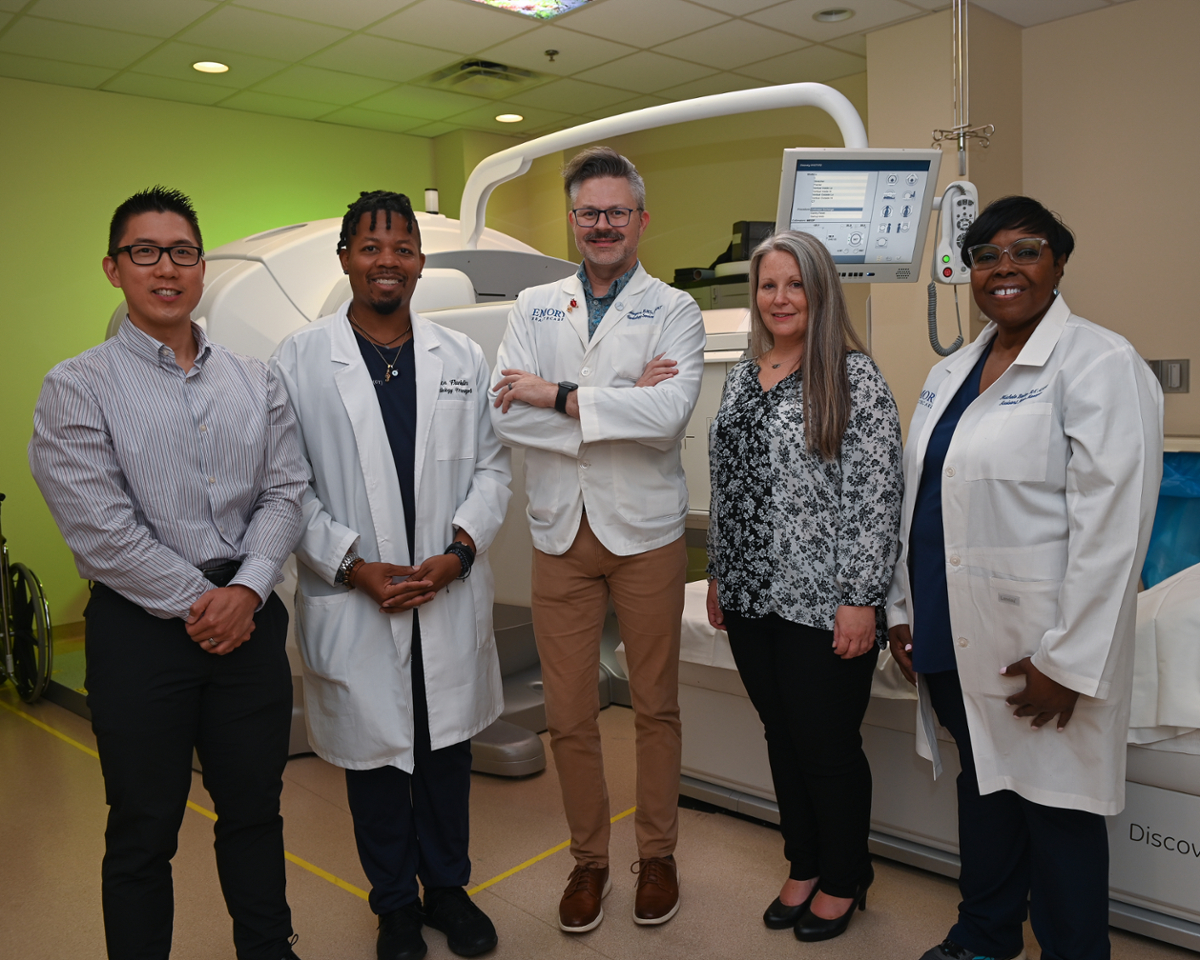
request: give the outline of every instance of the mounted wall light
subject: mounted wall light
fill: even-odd
[[[192,64],[193,69],[199,72],[211,74],[220,74],[228,72],[230,68],[228,65],[217,61],[198,61]]]

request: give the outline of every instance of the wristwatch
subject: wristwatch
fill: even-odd
[[[571,392],[578,389],[578,384],[568,381],[562,381],[558,383],[558,392],[555,403],[555,409],[561,413],[566,413],[566,404],[568,396]]]

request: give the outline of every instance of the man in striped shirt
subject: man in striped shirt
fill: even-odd
[[[301,531],[301,498],[307,483],[294,417],[280,384],[264,364],[213,345],[190,317],[203,292],[203,247],[195,211],[183,193],[158,187],[132,196],[114,213],[104,269],[111,284],[124,292],[128,314],[117,336],[55,367],[43,381],[29,453],[32,471],[84,578],[95,581],[86,611],[87,695],[110,807],[101,889],[109,958],[167,958],[171,950],[173,901],[170,863],[192,782],[192,750],[197,750],[218,817],[214,832],[217,864],[240,960],[293,960],[279,801],[290,730],[292,685],[285,649],[287,613],[273,589]]]

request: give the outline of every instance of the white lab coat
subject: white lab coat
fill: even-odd
[[[307,326],[282,341],[271,361],[296,411],[311,481],[303,505],[305,527],[298,554],[297,638],[303,661],[309,741],[319,756],[341,767],[360,770],[389,765],[413,771],[413,719],[410,672],[412,613],[382,614],[369,596],[333,583],[339,564],[352,547],[366,560],[406,565],[443,552],[458,526],[473,537],[478,553],[469,579],[453,582],[419,610],[432,749],[439,749],[469,738],[500,716],[503,693],[492,625],[493,581],[487,550],[502,523],[509,498],[510,456],[493,434],[487,412],[489,375],[482,350],[470,338],[412,315],[417,386],[415,558],[409,558],[400,486],[375,390],[350,327],[345,303],[336,314]]]
[[[1073,315],[1059,296],[1009,369],[964,412],[952,439],[943,468],[942,502],[950,618],[981,794],[1009,789],[1036,803],[1111,815],[1123,809],[1126,747],[1133,665],[1137,583],[1146,552],[1161,478],[1162,392],[1148,366],[1123,337]],[[909,622],[911,603],[908,570],[909,529],[930,433],[996,330],[990,323],[976,341],[932,368],[913,418],[904,454],[905,492],[901,531],[902,552],[889,593],[888,626]],[[1002,677],[1000,669],[1026,656],[1047,676],[1082,694],[1066,730],[1032,728],[1029,719],[1015,720],[1005,698],[1024,687],[1024,677]],[[917,749],[940,772],[932,707],[921,683]]]
[[[598,540],[615,555],[629,556],[668,544],[682,535],[689,501],[680,455],[681,440],[699,395],[705,339],[702,315],[693,297],[652,277],[640,266],[588,340],[588,309],[578,276],[523,290],[512,309],[491,382],[498,382],[502,368],[522,369],[551,382],[577,382],[580,419],[516,401],[505,414],[493,408],[492,425],[505,445],[526,447],[525,470],[529,520],[534,546],[546,553],[559,556],[573,544],[584,507]],[[678,362],[678,375],[651,388],[631,389],[649,360],[660,353]]]

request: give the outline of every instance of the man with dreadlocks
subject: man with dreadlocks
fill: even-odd
[[[310,742],[318,755],[344,769],[360,860],[372,887],[368,902],[379,919],[378,960],[416,960],[426,953],[422,924],[442,931],[455,954],[472,957],[496,946],[495,928],[463,890],[470,876],[467,833],[472,737],[500,716],[502,691],[492,625],[493,581],[486,551],[501,526],[509,499],[510,457],[492,432],[488,407],[489,371],[479,345],[412,312],[411,299],[425,260],[417,220],[406,195],[379,191],[362,194],[345,215],[337,252],[353,295],[337,312],[296,332],[281,344],[271,362],[295,408],[311,478],[304,499],[304,533],[298,548],[297,638],[304,660]]]

